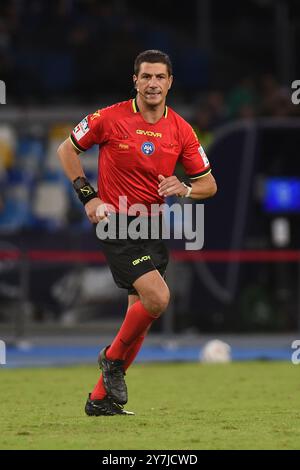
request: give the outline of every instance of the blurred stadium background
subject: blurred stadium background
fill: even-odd
[[[265,357],[290,358],[290,341],[300,335],[300,159],[300,105],[291,104],[292,82],[300,77],[297,47],[300,43],[300,3],[296,0],[252,0],[220,2],[216,0],[190,0],[186,8],[179,2],[153,0],[151,4],[127,0],[99,1],[62,0],[49,3],[32,0],[2,0],[0,6],[0,79],[6,83],[6,104],[0,106],[0,338],[11,344],[7,364],[17,365],[22,363],[94,361],[100,339],[111,338],[120,322],[126,305],[126,295],[115,287],[88,221],[69,183],[62,173],[56,155],[58,145],[85,115],[107,105],[132,96],[133,59],[143,49],[157,48],[169,53],[173,61],[175,80],[168,102],[192,124],[210,158],[219,189],[217,197],[205,203],[205,246],[202,252],[185,252],[183,242],[176,240],[170,242],[172,257],[169,276],[173,297],[168,313],[154,327],[144,351],[144,359],[196,359],[199,346],[210,337],[225,338],[233,347],[234,358]],[[83,157],[87,177],[95,182],[97,167],[97,147]],[[26,344],[35,346],[21,354],[13,346]],[[256,333],[272,335],[252,337]]]

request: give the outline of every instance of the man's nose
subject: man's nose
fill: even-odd
[[[157,85],[157,78],[154,76],[152,76],[150,80],[149,85],[151,87],[156,87]]]

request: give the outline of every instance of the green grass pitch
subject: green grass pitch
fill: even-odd
[[[87,366],[35,369],[0,369],[0,449],[135,449],[157,450],[162,449],[300,449],[300,367],[285,362],[246,362],[221,365],[180,364],[159,364],[135,365],[129,371],[126,378],[129,390],[129,400],[127,409],[136,411],[136,416],[88,417],[84,415],[84,406],[87,394],[91,390],[98,375],[97,367]]]

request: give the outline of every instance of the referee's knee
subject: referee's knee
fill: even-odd
[[[143,298],[141,299],[144,306],[153,316],[158,318],[167,308],[169,303],[170,298],[170,294],[169,290],[167,286],[165,286],[165,289],[155,290],[151,292]]]

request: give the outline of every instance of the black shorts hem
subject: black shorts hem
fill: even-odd
[[[101,246],[106,258],[114,280],[118,287],[127,289],[129,293],[136,294],[133,284],[136,280],[146,273],[158,270],[163,277],[167,267],[169,257],[167,248],[162,240],[134,242],[127,240],[109,240],[105,241],[101,241]]]

